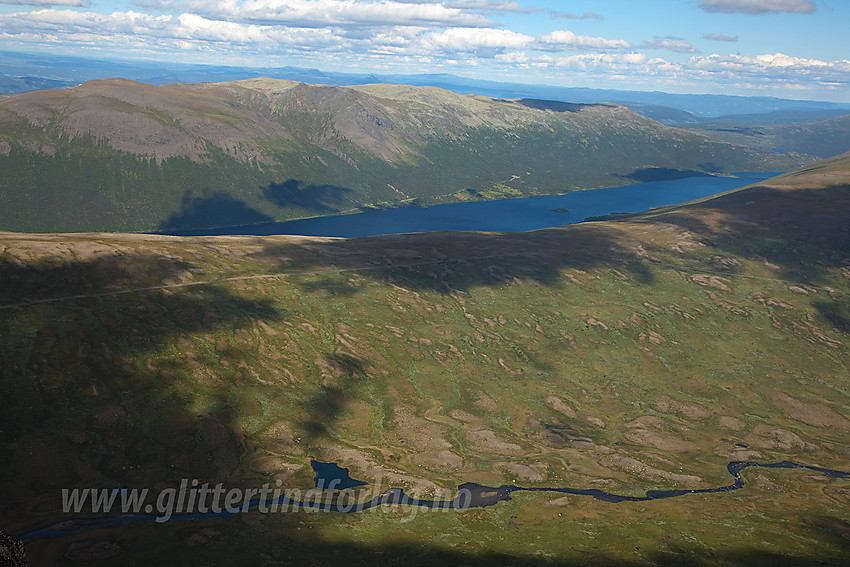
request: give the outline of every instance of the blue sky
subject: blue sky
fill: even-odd
[[[560,85],[677,92],[757,95],[850,102],[850,0],[545,0],[85,0],[0,0],[0,49],[74,55],[270,67],[289,65],[329,70],[386,73],[439,72],[486,79]]]

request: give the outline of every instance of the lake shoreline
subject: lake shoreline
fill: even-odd
[[[447,203],[423,207],[403,207],[298,219],[229,227],[160,231],[152,234],[176,236],[255,236],[292,235],[348,238],[441,231],[500,232],[526,232],[604,219],[612,215],[629,215],[661,207],[671,206],[735,190],[779,174],[775,172],[743,172],[732,175],[699,175],[564,193],[557,195],[545,195],[499,200]]]

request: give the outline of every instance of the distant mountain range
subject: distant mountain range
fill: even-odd
[[[256,79],[234,82],[154,86],[124,79],[91,81],[72,88],[30,92],[0,100],[0,228],[23,231],[134,231],[216,227],[337,213],[372,207],[392,207],[556,193],[649,180],[655,167],[690,172],[785,171],[811,160],[798,155],[782,155],[711,140],[700,134],[668,127],[614,104],[576,104],[533,99],[506,99],[457,94],[443,89],[382,84],[348,87],[312,85],[284,80]]]
[[[538,98],[584,103],[612,102],[630,107],[637,112],[670,125],[678,126],[711,120],[717,122],[775,123],[814,122],[850,112],[850,105],[832,102],[724,95],[676,94],[654,91],[634,91],[512,83],[468,78],[442,73],[417,74],[413,75],[333,72],[288,66],[264,68],[217,66],[137,60],[104,60],[48,55],[0,52],[0,93],[19,93],[37,89],[73,86],[86,81],[114,77],[122,77],[154,85],[176,82],[231,81],[252,78],[269,77],[315,84],[346,86],[374,83],[440,87],[461,94],[474,94],[499,98]],[[758,118],[740,119],[742,115],[766,116],[766,122]]]

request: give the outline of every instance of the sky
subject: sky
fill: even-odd
[[[104,58],[120,58],[257,67],[289,66],[382,74],[446,73],[479,79],[565,86],[692,93],[717,93],[850,102],[850,0],[424,0],[0,0],[0,50]]]

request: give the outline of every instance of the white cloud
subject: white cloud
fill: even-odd
[[[422,37],[419,46],[423,51],[431,53],[476,53],[483,57],[491,57],[505,52],[522,50],[533,41],[533,37],[507,30],[488,28],[484,29],[466,28],[453,28],[438,32],[429,32]]]
[[[816,8],[814,4],[811,0],[699,0],[698,7],[708,12],[754,14],[777,13],[781,12],[798,13],[813,13]]]
[[[682,38],[671,36],[661,38],[657,37],[644,43],[643,47],[651,49],[663,49],[680,53],[695,53],[697,51],[693,45],[685,41]]]
[[[26,13],[11,14],[0,21],[0,34],[19,40],[47,43],[80,43],[91,46],[108,45],[117,49],[142,47],[146,51],[172,52],[176,50],[194,49],[208,51],[231,48],[264,51],[275,49],[333,49],[344,50],[351,47],[351,42],[329,29],[277,29],[261,26],[209,20],[195,14],[167,15],[155,16],[131,11],[108,14],[47,9]]]
[[[445,0],[441,1],[433,0],[394,0],[395,2],[407,4],[439,4],[449,8],[454,8],[466,10],[499,13],[511,12],[518,13],[530,13],[540,10],[534,6],[524,7],[514,0]]]
[[[534,36],[496,27],[411,25],[378,25],[379,18],[370,12],[358,12],[358,19],[343,10],[324,15],[333,21],[359,22],[327,26],[229,21],[208,17],[199,10],[157,15],[129,11],[107,14],[71,9],[42,9],[5,14],[0,19],[0,40],[9,45],[61,49],[69,53],[127,53],[155,57],[178,55],[180,59],[209,62],[209,53],[217,63],[272,65],[280,63],[335,69],[390,69],[394,72],[417,72],[442,71],[463,74],[475,69],[492,77],[510,78],[525,81],[567,81],[585,85],[657,88],[669,85],[676,91],[693,84],[702,92],[709,90],[731,92],[735,89],[773,89],[781,97],[783,88],[797,88],[812,93],[850,87],[850,62],[800,58],[780,53],[753,56],[733,55],[695,55],[681,63],[639,52],[651,47],[691,53],[694,47],[678,37],[659,38],[637,46],[625,40],[585,36],[564,29]],[[221,0],[204,3],[220,10],[228,6]],[[433,8],[427,3],[412,3],[407,8]],[[326,6],[337,6],[346,2],[319,0]],[[399,6],[401,1],[372,3]],[[270,0],[251,0],[250,7]],[[392,13],[386,13],[385,21],[397,19]],[[350,6],[363,4],[362,0],[350,0]],[[230,9],[243,9],[233,0]]]
[[[850,84],[850,60],[843,60],[828,62],[815,59],[799,58],[780,53],[759,55],[754,57],[738,55],[721,55],[697,56],[690,59],[686,65],[691,70],[706,74],[713,74],[742,79],[763,81],[786,80],[823,83],[830,82]]]
[[[557,68],[585,72],[590,72],[598,74],[621,73],[632,73],[636,71],[649,71],[646,65],[649,61],[646,55],[640,53],[610,54],[581,54],[557,58],[554,63]]]
[[[444,3],[447,7],[471,10],[481,10],[489,12],[507,12],[524,13],[537,11],[537,9],[532,7],[528,8],[523,7],[517,2],[513,0],[455,0]]]
[[[569,12],[554,11],[550,11],[549,14],[551,18],[556,19],[573,19],[577,20],[586,19],[590,19],[603,20],[602,16],[599,15],[593,12],[585,12],[581,15],[577,15]]]
[[[608,39],[597,37],[578,35],[570,31],[564,30],[557,30],[538,37],[534,47],[539,50],[552,51],[585,50],[610,51],[619,51],[631,49],[632,45],[628,41],[617,39]]]
[[[492,28],[451,28],[435,32],[426,28],[388,27],[367,31],[360,28],[324,27],[320,28],[249,24],[215,20],[191,13],[155,16],[131,11],[108,14],[62,10],[46,9],[12,14],[0,20],[0,37],[20,43],[25,42],[59,45],[70,43],[92,47],[106,45],[117,50],[143,48],[146,53],[156,52],[165,53],[190,50],[217,51],[230,57],[232,51],[279,56],[308,52],[336,53],[341,58],[356,61],[367,55],[426,57],[444,58],[456,54],[485,58],[512,51],[521,51],[534,41],[533,37],[507,30]]]
[[[92,4],[90,0],[0,0],[0,4],[31,6],[65,6],[88,7]]]
[[[710,34],[705,34],[703,39],[715,41],[732,42],[738,42],[738,36],[730,36],[718,33],[712,33]]]
[[[599,80],[621,80],[626,85],[644,84],[657,86],[666,84],[674,87],[674,91],[686,84],[698,86],[702,92],[712,89],[716,92],[722,92],[772,89],[781,95],[783,89],[792,89],[813,92],[817,89],[834,89],[850,87],[850,60],[826,61],[793,57],[779,53],[748,57],[736,55],[693,56],[684,64],[659,58],[651,58],[640,52],[625,53],[587,53],[552,57],[548,56],[528,57],[521,62],[523,66],[530,69],[536,67],[569,73],[573,79],[579,77],[586,81]]]
[[[358,0],[138,0],[138,5],[148,8],[174,12],[191,12],[212,20],[265,25],[281,25],[294,27],[359,26],[373,27],[388,26],[440,27],[489,27],[493,23],[483,15],[458,8],[445,6],[438,3],[407,3],[402,1],[382,0],[372,2]]]

